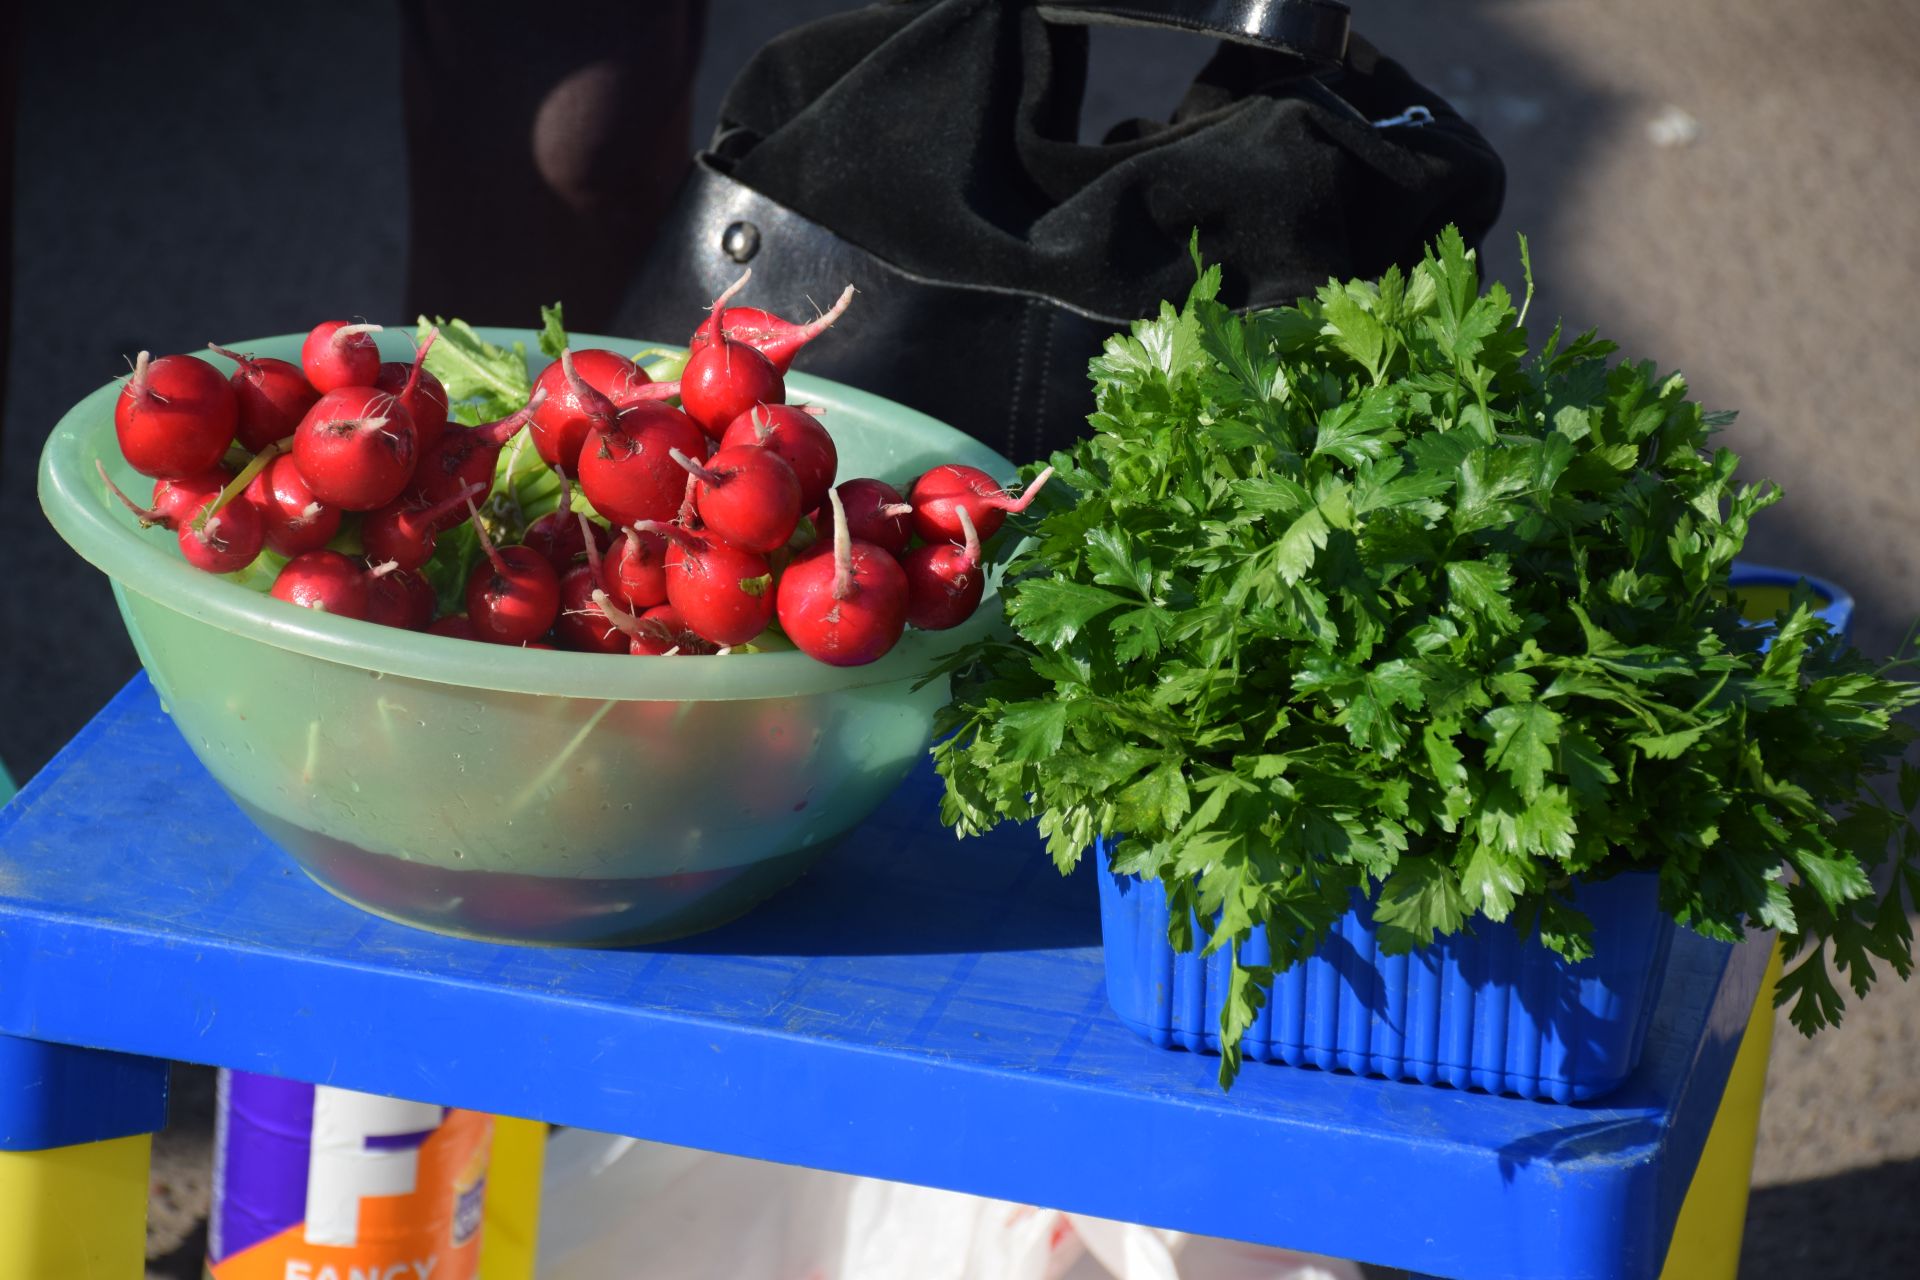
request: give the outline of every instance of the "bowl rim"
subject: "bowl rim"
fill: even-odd
[[[125,377],[99,387],[68,410],[50,432],[39,459],[37,490],[44,515],[67,543],[123,590],[181,614],[277,648],[349,667],[447,685],[526,694],[642,701],[738,700],[827,694],[926,678],[948,655],[996,630],[997,575],[990,574],[982,607],[961,626],[940,633],[910,629],[885,657],[861,667],[833,667],[795,651],[683,658],[666,664],[636,661],[627,656],[513,648],[387,627],[307,610],[192,567],[169,545],[113,517],[95,476],[87,446],[101,433],[112,431],[112,405]],[[794,371],[785,377],[788,390],[824,407],[876,420],[908,423],[958,460],[1010,478],[1018,469],[991,447],[924,413],[828,379]],[[539,350],[537,330],[476,325],[475,332],[491,344],[522,345],[534,376],[550,362]],[[684,346],[596,334],[569,334],[571,346],[682,354]],[[296,359],[302,333],[222,343],[231,350]],[[384,359],[412,359],[413,329],[391,325],[378,336]],[[236,366],[224,357],[191,353],[226,373]]]

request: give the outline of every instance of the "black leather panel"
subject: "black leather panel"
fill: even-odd
[[[1085,366],[1110,334],[1127,327],[1128,320],[1089,315],[1037,295],[938,281],[905,273],[718,171],[699,158],[657,242],[674,250],[654,253],[618,315],[617,332],[684,344],[712,300],[748,266],[753,278],[737,300],[797,320],[817,313],[849,282],[859,291],[846,318],[801,353],[795,367],[894,399],[962,429],[1020,464],[1041,459],[1083,434],[1093,401]],[[752,245],[744,263],[734,257]]]

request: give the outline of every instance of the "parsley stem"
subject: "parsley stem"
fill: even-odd
[[[231,502],[238,498],[261,472],[277,457],[291,450],[294,436],[290,435],[263,447],[220,492],[215,501],[203,507],[193,522],[194,532],[203,531],[209,521]]]
[[[1920,620],[1916,620],[1887,662],[1878,669],[1876,674],[1884,676],[1891,672],[1905,668],[1920,666],[1920,651],[1915,650],[1916,640],[1920,638]]]

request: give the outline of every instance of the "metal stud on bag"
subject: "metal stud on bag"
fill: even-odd
[[[721,249],[736,263],[745,264],[757,254],[761,238],[759,230],[753,223],[741,221],[728,225],[721,235]]]

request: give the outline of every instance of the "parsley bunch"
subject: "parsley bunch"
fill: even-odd
[[[1474,257],[1450,229],[1412,272],[1328,285],[1299,305],[1240,316],[1218,301],[1219,268],[1204,269],[1185,304],[1112,338],[1093,364],[1093,435],[1051,460],[1058,473],[1001,585],[1013,636],[963,654],[935,756],[946,785],[942,816],[963,835],[1033,817],[1063,872],[1105,835],[1114,871],[1157,879],[1170,897],[1173,945],[1229,951],[1234,974],[1221,1019],[1224,1085],[1276,971],[1315,951],[1358,888],[1371,894],[1384,947],[1403,952],[1486,919],[1513,921],[1571,960],[1591,954],[1590,923],[1569,904],[1570,883],[1639,868],[1659,872],[1662,908],[1700,934],[1732,941],[1751,928],[1778,929],[1792,958],[1778,995],[1804,1033],[1838,1020],[1843,1005],[1828,963],[1864,994],[1878,958],[1906,977],[1913,947],[1903,894],[1920,901],[1920,836],[1906,816],[1920,798],[1920,771],[1899,762],[1912,733],[1894,714],[1920,701],[1920,685],[1896,680],[1839,642],[1804,591],[1770,627],[1745,624],[1726,584],[1752,518],[1781,496],[1771,484],[1735,485],[1738,457],[1707,442],[1731,417],[1704,413],[1679,376],[1609,359],[1616,348],[1590,333],[1530,352],[1523,313],[1498,283],[1482,292]],[[1274,966],[1240,965],[1238,948],[1256,924],[1267,927]],[[1898,766],[1897,808],[1869,785]]]

